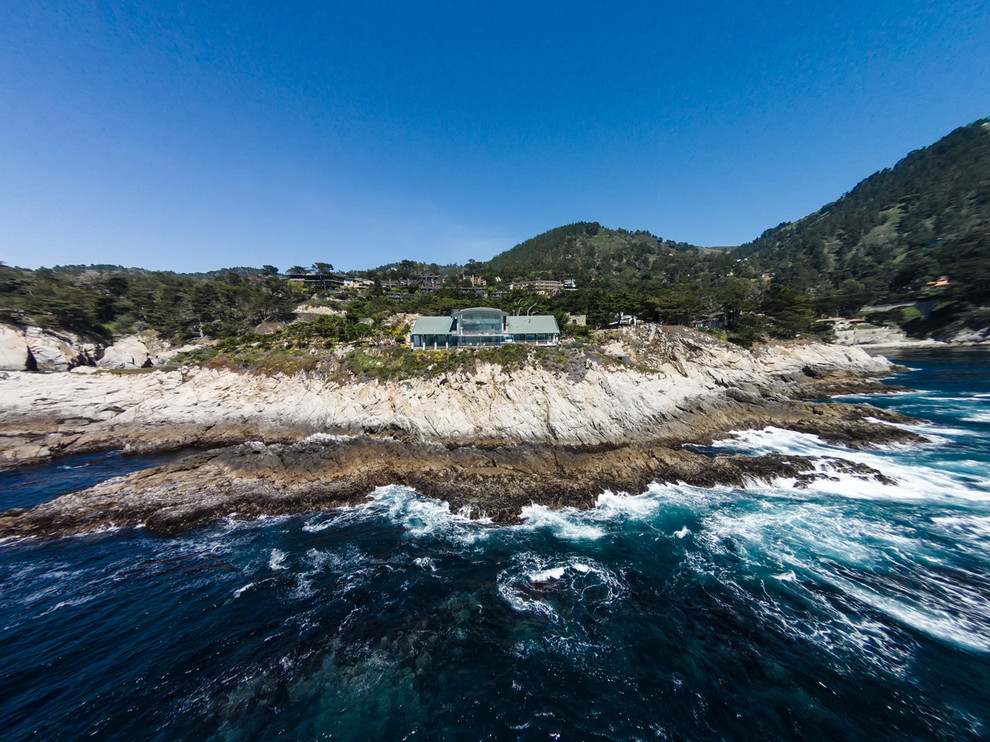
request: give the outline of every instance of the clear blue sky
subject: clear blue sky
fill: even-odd
[[[342,269],[366,268],[404,258],[444,263],[482,260],[552,227],[585,219],[704,245],[739,245],[784,220],[800,218],[917,148],[990,113],[990,13],[987,2],[866,1],[796,2],[514,2],[377,2],[225,2],[7,1],[0,26],[0,261],[25,266],[103,262],[175,270],[202,270],[237,265],[332,263]]]

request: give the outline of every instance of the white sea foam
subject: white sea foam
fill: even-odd
[[[286,562],[286,554],[278,549],[272,549],[268,564],[270,569],[275,570],[286,570],[285,560]]]
[[[414,559],[414,563],[425,570],[428,570],[432,572],[436,572],[437,568],[435,563],[433,559],[429,557],[419,557]]]
[[[318,520],[312,520],[305,523],[302,527],[302,531],[309,533],[315,533],[323,531],[333,527],[337,524],[333,519],[323,519],[322,517]]]
[[[672,535],[676,536],[679,539],[683,539],[687,537],[687,536],[691,534],[691,531],[686,525]]]
[[[451,513],[448,503],[421,495],[409,488],[394,485],[379,488],[372,493],[373,502],[359,507],[368,513],[379,513],[384,509],[392,521],[401,524],[411,538],[441,537],[465,547],[487,538],[491,524],[490,518],[470,518],[465,514]]]
[[[515,585],[508,582],[500,581],[497,588],[500,597],[514,610],[518,612],[529,612],[541,614],[553,619],[557,618],[556,612],[550,604],[544,601],[527,597],[517,590]]]
[[[564,576],[566,569],[564,566],[560,566],[527,574],[531,582],[538,583],[545,582],[551,580],[558,580]]]
[[[233,594],[233,598],[237,598],[250,588],[256,584],[253,582],[251,582],[237,589]]]
[[[541,505],[531,505],[523,508],[520,517],[525,522],[523,527],[531,529],[546,529],[558,537],[567,540],[596,540],[602,538],[605,534],[605,530],[597,525],[589,522],[588,511],[580,511],[574,508],[565,508],[558,510],[553,510]]]
[[[987,627],[979,625],[959,615],[952,615],[946,610],[909,602],[899,598],[883,594],[833,574],[827,574],[826,579],[852,596],[900,622],[916,630],[944,641],[982,652],[990,652],[990,636],[986,632]]]
[[[600,514],[608,516],[621,515],[637,518],[647,518],[655,514],[660,507],[660,503],[655,497],[651,497],[648,493],[638,494],[614,493],[609,490],[597,496],[596,507]]]
[[[895,397],[912,397],[929,395],[933,392],[927,390],[914,389],[908,390],[889,391],[872,393],[854,393],[834,395],[830,396],[831,400],[869,399],[878,397],[882,398]],[[909,369],[915,371],[919,369]]]
[[[816,471],[828,476],[817,479],[808,486],[809,491],[855,499],[922,500],[959,499],[973,501],[990,501],[990,492],[973,488],[970,482],[962,481],[950,471],[904,463],[901,457],[890,451],[850,450],[829,445],[816,436],[772,427],[761,430],[734,433],[734,439],[713,443],[716,448],[736,449],[744,448],[749,452],[760,454],[777,452],[790,455],[836,458],[864,464],[877,470],[897,484],[892,485],[854,473],[835,471],[834,466],[824,459],[815,464]],[[773,483],[772,488],[791,488],[795,483],[792,479],[780,478]],[[750,488],[759,490],[767,488],[756,483]]]
[[[39,614],[39,617],[44,616],[66,607],[71,607],[81,605],[89,602],[94,599],[97,595],[86,595],[80,597],[63,600]]]
[[[959,516],[945,516],[932,518],[933,522],[956,535],[963,535],[977,537],[981,539],[990,539],[990,515],[961,515]]]
[[[961,428],[949,427],[928,422],[916,423],[900,423],[880,420],[876,418],[866,417],[867,421],[883,424],[903,430],[911,431],[930,439],[934,442],[943,444],[949,441],[944,436],[953,437],[971,435],[972,431],[966,430]]]
[[[525,552],[514,557],[512,565],[497,576],[498,593],[515,611],[540,613],[558,621],[559,617],[553,605],[559,601],[575,601],[590,606],[608,605],[626,593],[626,586],[616,574],[596,561],[577,557],[554,557],[534,552]]]

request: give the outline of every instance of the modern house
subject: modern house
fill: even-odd
[[[539,345],[557,345],[560,341],[560,330],[555,318],[551,315],[525,316],[512,316],[496,308],[479,307],[454,311],[450,317],[419,317],[411,331],[411,343],[414,348],[454,348],[499,346],[504,344],[523,343]]]

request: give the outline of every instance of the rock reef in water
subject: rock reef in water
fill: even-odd
[[[345,382],[313,375],[264,376],[203,369],[133,374],[11,374],[0,380],[0,466],[13,466],[71,453],[118,448],[149,453],[192,446],[232,448],[193,455],[173,464],[65,496],[30,511],[7,512],[0,520],[0,535],[58,534],[140,523],[167,533],[235,512],[244,515],[297,512],[359,502],[377,486],[399,483],[500,520],[511,520],[528,503],[590,507],[605,488],[639,492],[651,481],[682,481],[701,484],[740,484],[747,478],[814,476],[815,466],[810,460],[776,457],[711,459],[676,448],[687,442],[709,442],[736,430],[777,426],[812,433],[842,445],[861,446],[877,442],[921,440],[914,433],[873,420],[906,421],[872,406],[803,402],[836,393],[882,389],[874,377],[891,373],[892,365],[859,349],[801,343],[746,350],[691,330],[646,326],[616,334],[604,350],[625,361],[604,363],[601,355],[575,355],[560,368],[534,365],[511,369],[485,364],[473,370],[397,381],[353,380]],[[325,435],[360,436],[345,443],[326,440]]]
[[[453,511],[506,523],[517,520],[523,507],[537,502],[549,507],[591,508],[604,490],[639,493],[653,482],[678,482],[705,487],[721,485],[742,486],[749,482],[788,478],[799,484],[837,472],[883,482],[883,476],[871,468],[841,460],[778,455],[708,457],[688,451],[637,445],[598,449],[521,444],[487,449],[358,437],[339,440],[311,440],[288,445],[253,443],[190,455],[177,462],[104,482],[88,490],[67,495],[29,510],[12,510],[0,515],[0,537],[57,536],[139,524],[167,536],[230,515],[241,517],[307,512],[361,503],[379,486],[406,485],[425,495],[446,501]]]

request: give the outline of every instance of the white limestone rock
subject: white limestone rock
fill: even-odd
[[[93,364],[100,351],[100,346],[95,343],[85,341],[73,333],[62,331],[55,331],[34,327],[27,327],[24,331],[25,342],[38,371],[67,371],[76,366]]]
[[[23,331],[16,327],[0,323],[0,371],[22,371],[26,369],[28,357],[28,350]]]
[[[141,333],[121,337],[105,349],[102,358],[96,363],[99,368],[119,369],[144,368],[149,362],[153,366],[159,366],[168,361],[175,352],[170,344],[160,339],[155,331],[146,331]]]
[[[342,382],[302,374],[290,377],[242,374],[205,368],[143,374],[64,374],[43,376],[12,373],[0,382],[0,429],[48,432],[48,420],[79,420],[57,428],[67,440],[119,442],[133,440],[180,445],[207,443],[213,438],[255,440],[316,434],[388,433],[421,440],[594,444],[645,441],[684,435],[708,420],[716,428],[726,416],[764,400],[790,395],[796,385],[820,374],[880,375],[891,372],[891,363],[857,348],[801,343],[769,346],[750,351],[686,330],[654,330],[653,342],[640,334],[649,328],[632,328],[624,347],[637,367],[595,360],[570,375],[542,367],[505,368],[481,363],[473,373],[458,371],[438,378]],[[0,446],[0,460],[24,460],[28,445],[37,445],[33,435]]]

